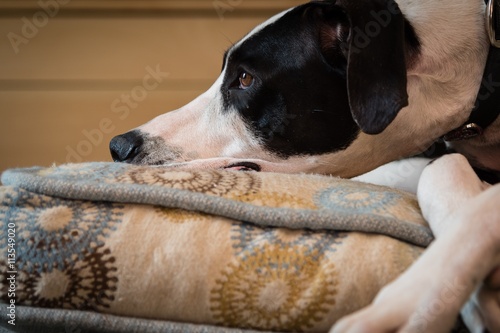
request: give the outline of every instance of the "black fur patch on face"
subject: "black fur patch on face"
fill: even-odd
[[[287,13],[281,18],[248,38],[241,44],[230,50],[225,58],[225,76],[221,90],[224,100],[224,109],[228,112],[238,112],[247,123],[251,131],[262,140],[265,149],[282,157],[288,157],[296,155],[313,155],[338,151],[350,145],[360,131],[354,120],[350,111],[346,81],[346,71],[347,61],[336,38],[341,36],[332,36],[331,44],[326,48],[321,42],[325,37],[324,21],[338,23],[338,29],[333,28],[333,32],[342,32],[341,26],[347,23],[347,17],[339,10],[330,11],[327,18],[322,10],[321,15],[316,12],[321,4],[310,3],[296,8]],[[253,84],[242,87],[240,79],[243,73],[253,76]]]

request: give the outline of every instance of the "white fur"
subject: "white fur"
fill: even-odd
[[[431,161],[429,158],[410,158],[389,163],[367,173],[351,179],[358,181],[395,188],[416,194],[420,177],[423,171]]]
[[[242,155],[252,150],[257,150],[260,146],[258,141],[246,128],[243,122],[236,116],[236,112],[226,111],[223,115],[222,100],[220,93],[220,87],[224,72],[209,90],[185,106],[179,109],[159,116],[138,129],[151,135],[162,137],[169,146],[164,149],[179,148],[182,152],[184,162],[194,158],[209,158],[215,156],[224,156],[229,153],[233,156]]]
[[[409,106],[403,109],[390,126],[379,135],[367,135],[363,133],[345,150],[314,157],[297,157],[284,160],[263,151],[259,141],[245,126],[242,120],[231,111],[222,113],[222,98],[219,90],[225,70],[208,91],[181,109],[158,117],[140,129],[154,136],[161,136],[170,147],[178,147],[183,153],[182,161],[215,157],[234,158],[249,158],[265,160],[277,171],[299,170],[303,172],[330,174],[345,177],[353,177],[367,172],[392,161],[423,151],[434,140],[465,122],[474,103],[481,81],[481,76],[487,55],[488,43],[485,33],[483,13],[485,6],[482,0],[399,0],[398,4],[406,17],[411,21],[422,45],[420,60],[410,68],[408,79]],[[279,20],[287,11],[273,17],[256,28],[233,48],[241,47],[245,40],[265,27]],[[500,137],[491,135],[495,145],[500,144]],[[232,50],[227,54],[230,60]]]

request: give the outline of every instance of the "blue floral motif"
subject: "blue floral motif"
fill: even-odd
[[[316,196],[315,201],[318,206],[326,209],[340,212],[344,212],[352,214],[374,214],[386,212],[388,207],[396,206],[401,201],[401,195],[393,191],[387,191],[382,188],[373,187],[367,188],[345,183],[336,187],[325,189]]]
[[[326,253],[335,252],[337,247],[341,244],[348,234],[343,232],[329,231],[325,231],[317,232],[309,230],[292,230],[281,228],[265,228],[246,223],[236,223],[233,225],[231,238],[233,242],[233,247],[238,255],[251,255],[260,246],[266,244],[272,244],[283,248],[287,247],[292,248],[301,248],[305,255],[309,256],[315,260],[323,257]]]
[[[45,271],[50,271],[55,268],[63,269],[75,261],[84,259],[85,254],[103,246],[105,238],[114,230],[120,222],[123,214],[122,205],[100,202],[89,202],[63,199],[36,194],[18,188],[14,188],[4,193],[0,203],[0,234],[6,236],[9,223],[15,225],[16,231],[16,253],[18,258],[17,269],[31,273]],[[0,237],[0,248],[6,248],[7,237]]]

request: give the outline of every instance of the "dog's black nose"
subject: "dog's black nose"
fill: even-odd
[[[134,130],[118,136],[114,137],[110,142],[110,151],[112,157],[115,162],[132,162],[133,158],[137,156],[144,141],[140,131]]]

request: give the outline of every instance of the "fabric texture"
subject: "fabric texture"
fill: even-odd
[[[337,319],[370,303],[379,290],[409,266],[432,240],[432,235],[421,214],[414,195],[387,188],[324,176],[208,170],[186,170],[112,163],[88,163],[45,168],[11,170],[3,173],[0,191],[0,250],[7,251],[9,227],[15,226],[15,263],[0,257],[0,300],[9,304],[7,276],[16,271],[16,305],[31,320],[47,321],[47,311],[56,311],[58,318],[78,318],[82,325],[90,325],[81,314],[90,312],[103,318],[125,317],[188,323],[274,331],[326,331]],[[212,326],[201,326],[209,332]]]
[[[110,333],[196,333],[266,333],[261,331],[228,328],[224,328],[219,326],[201,325],[164,321],[141,319],[126,317],[115,316],[107,314],[102,314],[94,312],[69,310],[25,307],[20,306],[17,310],[17,314],[19,318],[15,326],[9,325],[4,321],[0,321],[0,333]],[[6,310],[4,304],[0,304],[0,313],[4,314]]]

